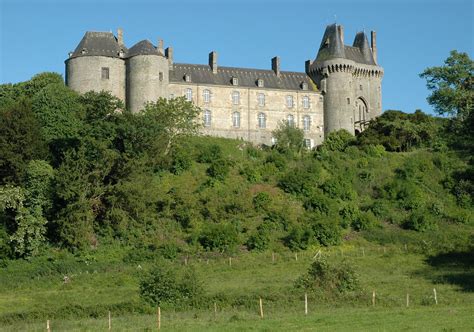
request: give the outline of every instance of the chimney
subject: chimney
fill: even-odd
[[[166,47],[165,53],[165,57],[168,58],[168,62],[170,67],[172,68],[173,64],[173,49],[172,47],[168,47],[167,49]]]
[[[211,67],[213,74],[217,74],[218,65],[217,64],[217,52],[213,51],[209,53],[209,66]]]
[[[272,69],[279,78],[280,74],[280,58],[277,56],[271,59]]]
[[[344,44],[344,27],[342,25],[338,25],[337,27],[340,37],[342,44],[343,46]]]
[[[376,33],[375,31],[371,31],[371,47],[374,60],[377,65],[377,54],[376,37]]]
[[[122,46],[124,45],[123,38],[123,30],[122,28],[118,28],[117,35],[117,40],[119,45]]]
[[[164,55],[163,46],[163,41],[164,40],[160,39],[159,38],[157,46],[157,50],[160,55]]]

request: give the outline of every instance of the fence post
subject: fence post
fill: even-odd
[[[376,294],[374,289],[372,295],[372,304],[375,308],[376,297]]]
[[[408,309],[409,305],[409,293],[407,293],[406,296],[406,306]]]
[[[157,312],[157,325],[159,331],[161,328],[161,309],[158,305]]]
[[[436,306],[438,304],[437,297],[437,293],[435,288],[433,288],[434,298]]]
[[[47,320],[47,325],[46,323],[47,331],[47,332],[51,332],[50,325],[50,320]]]
[[[110,332],[111,329],[111,313],[109,309],[108,314],[108,328]]]
[[[305,293],[305,315],[309,314],[308,313],[308,304],[307,293]]]
[[[259,301],[260,317],[261,318],[263,318],[264,317],[263,308],[262,298],[260,298]]]

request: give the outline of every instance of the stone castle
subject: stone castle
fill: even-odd
[[[66,84],[78,93],[106,90],[124,101],[127,108],[134,112],[139,112],[146,102],[164,98],[185,97],[203,110],[203,133],[215,136],[243,139],[254,143],[270,145],[274,143],[272,132],[282,120],[303,129],[305,136],[305,146],[310,147],[320,144],[328,133],[335,130],[345,129],[354,134],[362,131],[369,120],[381,114],[381,83],[384,71],[377,62],[376,33],[371,31],[371,46],[364,31],[357,33],[352,47],[344,44],[344,31],[342,25],[332,24],[326,28],[315,60],[305,62],[305,72],[293,72],[281,71],[279,57],[273,57],[270,70],[218,66],[216,51],[209,54],[209,63],[205,65],[174,63],[172,47],[164,48],[160,39],[155,47],[149,40],[140,41],[129,49],[124,45],[122,29],[115,36],[110,32],[87,32],[66,61]]]

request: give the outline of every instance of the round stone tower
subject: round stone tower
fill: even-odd
[[[127,108],[133,112],[137,112],[143,109],[146,102],[158,100],[161,97],[168,98],[169,69],[168,59],[164,56],[161,43],[156,48],[149,40],[144,40],[139,42],[129,49],[126,62]]]
[[[119,30],[118,39],[110,32],[86,32],[81,41],[74,51],[69,54],[69,58],[65,61],[66,67],[66,84],[72,89],[80,93],[84,93],[92,90],[99,91],[105,90],[110,92],[121,100],[125,100],[125,62],[123,58],[127,50],[123,44],[121,31]]]
[[[344,45],[344,32],[342,26],[334,24],[327,27],[315,60],[307,62],[306,72],[317,85],[324,95],[324,127],[325,136],[330,132],[344,129],[353,134],[362,131],[371,119],[381,114],[381,77],[382,69],[376,64],[373,52],[368,43],[365,33],[361,32],[356,35],[353,46]]]

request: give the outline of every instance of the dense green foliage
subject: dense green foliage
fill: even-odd
[[[78,95],[65,87],[59,75],[45,72],[24,83],[0,86],[0,246],[0,284],[3,292],[19,298],[18,289],[32,283],[26,293],[53,287],[57,292],[55,298],[28,306],[13,299],[2,307],[19,307],[0,318],[4,322],[24,317],[43,318],[51,313],[58,317],[84,316],[96,317],[111,309],[121,313],[147,313],[157,304],[176,309],[190,306],[201,309],[213,304],[254,309],[256,298],[263,296],[276,306],[299,304],[302,290],[308,291],[315,301],[346,301],[355,305],[365,305],[364,288],[387,284],[387,278],[399,287],[407,274],[429,289],[436,282],[457,285],[464,290],[472,290],[472,263],[464,258],[472,253],[474,179],[467,121],[454,118],[436,118],[417,111],[413,115],[391,110],[372,121],[367,129],[355,138],[346,131],[330,133],[322,145],[313,150],[302,149],[302,132],[283,123],[273,134],[279,138],[275,147],[257,146],[240,141],[199,136],[200,110],[181,98],[148,103],[142,112],[134,114],[127,111],[121,101],[105,92]],[[460,258],[459,268],[453,276],[441,260],[450,260]],[[80,304],[70,307],[64,295],[77,292]],[[351,252],[353,262],[349,267],[344,264],[343,249]],[[320,250],[328,255],[314,262],[310,259]],[[372,249],[371,258],[353,244]],[[184,261],[196,268],[196,273],[181,267]],[[267,258],[270,251],[276,254],[276,262]],[[390,273],[395,270],[400,280],[392,280]],[[97,299],[106,292],[110,298],[103,301]],[[408,270],[407,262],[417,266],[417,270]],[[419,304],[430,302],[420,295]],[[437,273],[440,279],[425,281]],[[244,257],[251,262],[242,268]],[[385,246],[393,250],[385,256]],[[378,283],[370,282],[374,273]],[[440,265],[445,275],[436,272]],[[426,264],[434,265],[425,271]]]
[[[287,247],[295,251],[317,246],[337,245],[350,233],[379,229],[385,225],[422,232],[437,229],[440,223],[472,223],[473,186],[469,159],[456,152],[456,142],[449,132],[450,120],[433,118],[417,110],[413,115],[391,110],[370,123],[369,128],[356,138],[345,131],[330,133],[324,143],[313,151],[302,149],[303,132],[283,122],[274,133],[278,140],[275,148],[259,147],[237,141],[198,137],[199,110],[182,99],[161,100],[147,104],[141,113],[133,114],[125,110],[121,101],[105,92],[90,92],[80,96],[66,88],[54,73],[36,75],[31,81],[14,85],[2,85],[0,159],[3,200],[16,201],[17,207],[3,205],[1,219],[2,256],[6,258],[35,256],[49,246],[64,247],[78,252],[113,243],[151,248],[173,248],[169,255],[202,251],[235,252],[240,249],[263,250]],[[14,189],[19,196],[12,199]]]

